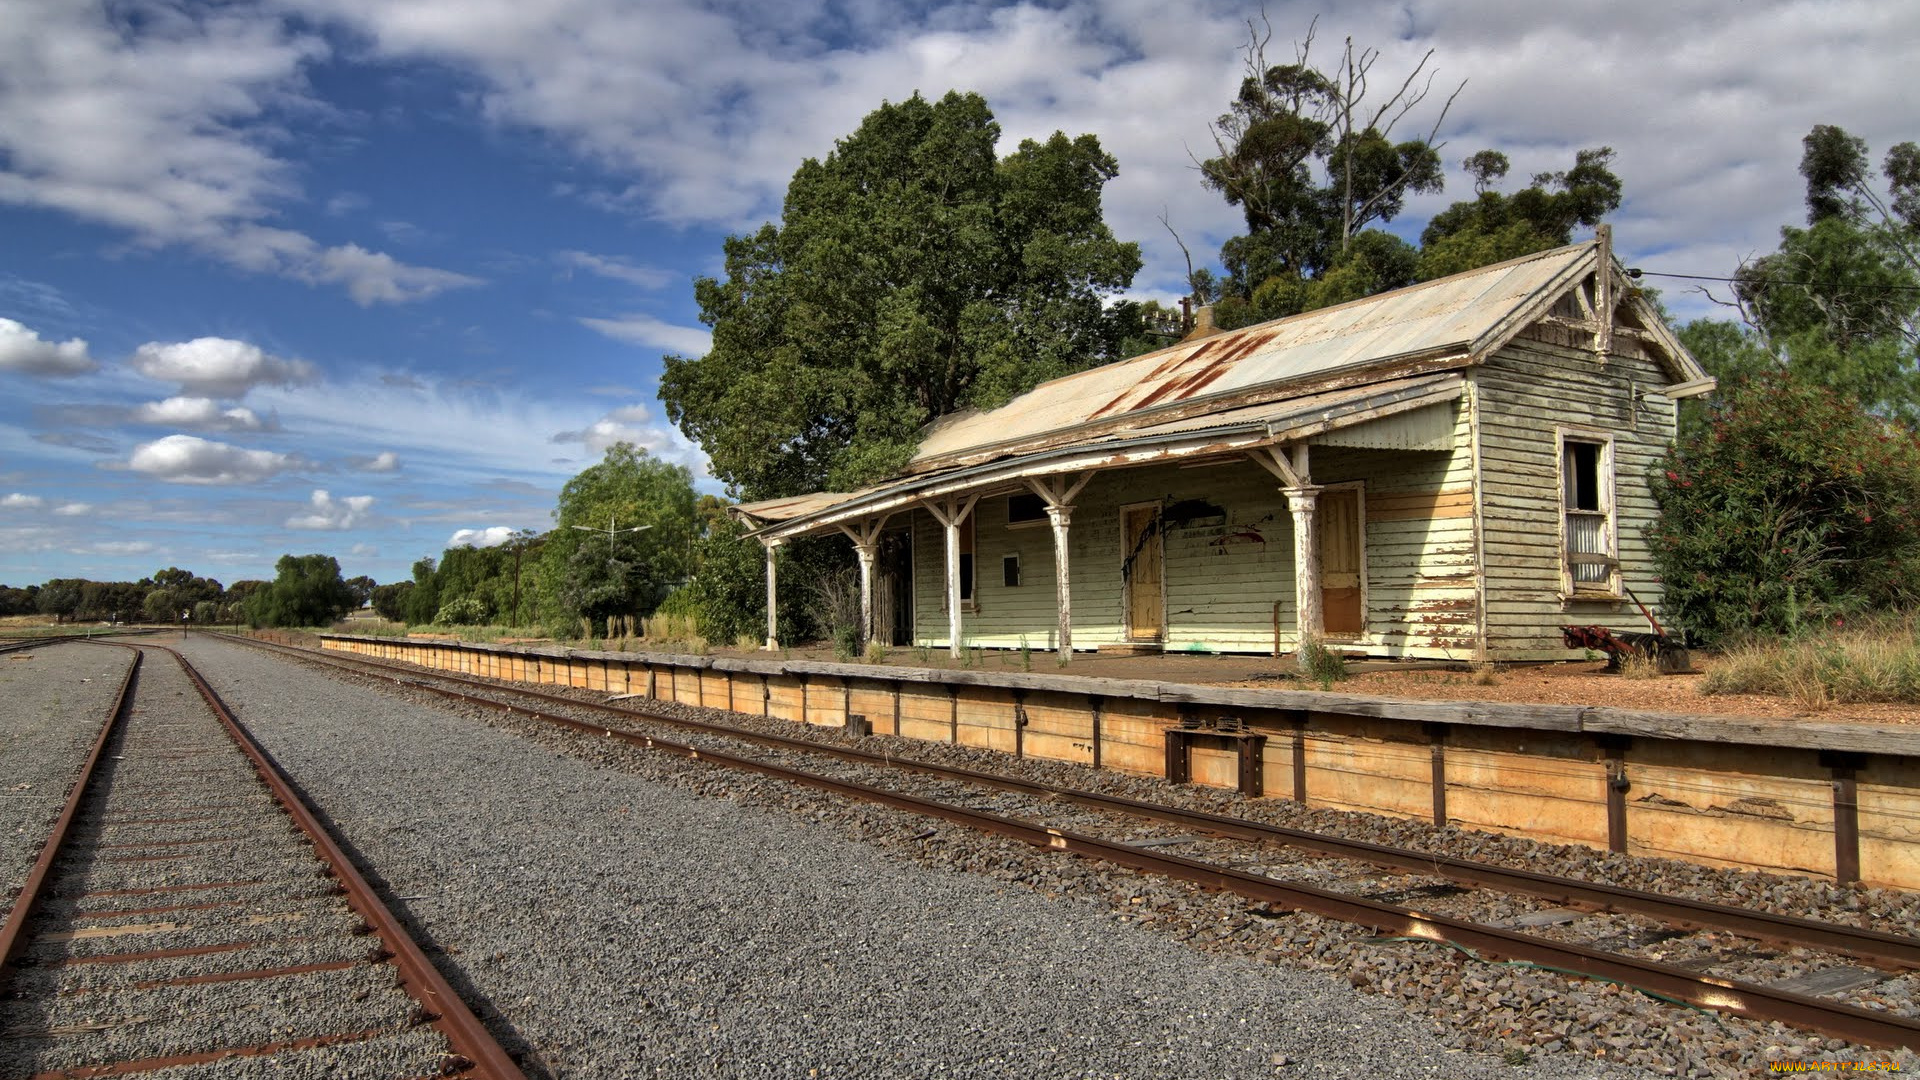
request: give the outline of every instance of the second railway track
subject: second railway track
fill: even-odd
[[[453,1074],[516,1080],[521,1074],[405,934],[292,789],[184,659],[168,650],[143,649],[88,763],[0,934],[0,1077],[119,1076],[185,1065],[213,1068],[262,1058],[296,1074],[403,1078]]]
[[[1773,982],[1781,954],[1755,942],[1791,949],[1804,969],[1809,949],[1845,954],[1885,969],[1877,974],[1813,959],[1812,966],[1865,987],[1916,966],[1920,945],[1913,937],[1651,893],[1352,841],[1213,814],[1071,790],[863,750],[854,746],[739,729],[408,667],[320,655],[323,662],[385,674],[403,684],[692,757],[743,767],[1008,835],[1045,848],[1074,852],[1236,893],[1277,908],[1307,910],[1366,927],[1377,934],[1449,943],[1481,955],[1531,963],[1616,982],[1701,1007],[1792,1024],[1871,1046],[1920,1045],[1920,1024],[1901,1010],[1866,1008]],[[1568,908],[1523,905],[1522,915],[1489,926],[1484,900],[1462,885],[1548,898]],[[695,730],[708,740],[696,746],[665,739],[654,724]],[[912,789],[882,774],[914,774]],[[1420,898],[1420,910],[1386,901]],[[1157,835],[1140,836],[1142,819],[1151,822]],[[749,743],[759,750],[752,758],[738,752]],[[1166,834],[1169,824],[1195,835]]]

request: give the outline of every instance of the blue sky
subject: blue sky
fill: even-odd
[[[1109,224],[1147,256],[1133,295],[1171,300],[1185,268],[1162,214],[1203,260],[1237,229],[1237,213],[1199,186],[1192,162],[1213,152],[1209,125],[1233,93],[1255,4],[1118,1],[1009,4],[686,0],[285,0],[238,5],[0,0],[0,583],[23,585],[63,576],[133,580],[174,565],[225,581],[269,577],[280,554],[321,551],[384,583],[447,546],[547,526],[560,484],[622,438],[702,473],[702,454],[668,425],[656,396],[661,355],[705,349],[691,279],[718,271],[723,236],[776,218],[786,179],[882,101],[968,88],[985,94],[1011,143],[1057,130],[1095,133],[1121,166],[1105,197]],[[1449,191],[1415,203],[1395,226],[1411,236],[1434,210],[1471,193],[1457,162],[1485,146],[1509,153],[1516,176],[1568,166],[1576,147],[1613,145],[1628,200],[1614,219],[1622,257],[1649,270],[1724,275],[1800,218],[1799,139],[1813,123],[1837,123],[1868,139],[1876,159],[1891,143],[1919,136],[1907,98],[1920,5],[1895,2],[1536,3],[1346,3],[1320,18],[1313,58],[1332,60],[1346,35],[1382,51],[1378,72],[1401,74],[1431,48],[1444,93],[1467,79],[1444,125]],[[1273,2],[1270,60],[1289,59],[1316,6]],[[1712,312],[1711,302],[1667,281],[1667,302],[1684,316]]]

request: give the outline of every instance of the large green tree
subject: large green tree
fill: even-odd
[[[1571,243],[1575,226],[1593,227],[1621,204],[1622,182],[1610,169],[1614,151],[1609,147],[1580,149],[1570,170],[1535,174],[1528,186],[1508,195],[1495,189],[1511,167],[1506,156],[1486,149],[1468,157],[1464,165],[1475,180],[1476,198],[1456,203],[1430,219],[1422,233],[1417,278],[1430,280]]]
[[[708,453],[715,474],[748,499],[854,486],[895,470],[910,457],[925,422],[958,408],[994,406],[1042,381],[1117,356],[1126,329],[1110,318],[1101,300],[1130,283],[1141,262],[1137,245],[1116,241],[1101,216],[1100,191],[1118,168],[1092,135],[1024,141],[1003,159],[995,155],[1000,129],[980,95],[954,92],[933,103],[918,96],[881,106],[822,160],[805,160],[789,183],[781,223],[725,241],[726,277],[695,282],[703,321],[713,328],[713,348],[703,357],[667,356],[661,395],[673,420]]]
[[[1877,179],[1864,142],[1838,127],[1820,124],[1803,139],[1802,175],[1806,183],[1807,225],[1782,227],[1779,249],[1742,265],[1727,303],[1736,310],[1738,320],[1701,320],[1683,328],[1682,338],[1704,365],[1727,384],[1780,369],[1854,399],[1883,417],[1911,427],[1920,421],[1920,234],[1920,146],[1906,141],[1888,151]]]
[[[1267,63],[1267,36],[1255,34],[1244,52],[1246,70],[1237,96],[1213,127],[1218,155],[1201,163],[1203,183],[1243,211],[1247,232],[1223,243],[1215,323],[1229,329],[1309,311],[1569,243],[1576,225],[1592,226],[1620,203],[1621,183],[1611,170],[1611,148],[1578,150],[1571,169],[1534,175],[1530,185],[1510,195],[1495,190],[1511,166],[1505,156],[1489,149],[1470,155],[1463,164],[1475,180],[1476,198],[1455,203],[1431,219],[1417,246],[1386,230],[1414,193],[1437,193],[1445,187],[1438,135],[1452,98],[1436,110],[1424,133],[1402,138],[1395,130],[1421,110],[1434,84],[1429,51],[1403,76],[1382,80],[1374,70],[1381,53],[1348,40],[1336,62],[1321,68],[1313,62],[1311,27],[1288,65]]]
[[[1317,68],[1311,56],[1315,30],[1310,26],[1289,64],[1270,64],[1265,53],[1271,31],[1254,33],[1244,51],[1245,72],[1237,95],[1213,126],[1217,155],[1201,163],[1202,182],[1243,211],[1248,232],[1227,242],[1221,256],[1229,272],[1228,291],[1245,296],[1266,280],[1311,281],[1339,262],[1370,224],[1394,220],[1409,194],[1440,191],[1445,182],[1436,137],[1447,110],[1441,107],[1426,134],[1395,141],[1395,129],[1422,105],[1432,85],[1431,51],[1384,97],[1371,93],[1379,50],[1356,47],[1350,37],[1335,65]]]
[[[354,607],[354,595],[342,578],[337,560],[325,554],[292,555],[287,553],[276,562],[276,578],[264,587],[253,591],[244,604],[246,617],[255,626],[300,627],[328,625]]]
[[[651,457],[645,450],[621,441],[608,448],[602,461],[573,476],[562,489],[554,515],[556,525],[539,551],[542,607],[548,614],[590,618],[599,626],[611,615],[648,615],[671,587],[683,581],[689,573],[689,550],[696,527],[696,498],[689,469]]]

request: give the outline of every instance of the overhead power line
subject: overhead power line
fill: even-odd
[[[1636,279],[1646,276],[1720,282],[1738,284],[1744,282],[1777,286],[1797,286],[1906,292],[1920,292],[1920,285],[1849,283],[1826,281],[1793,280],[1774,278],[1742,278],[1723,276],[1673,273],[1652,271],[1634,267],[1626,270],[1629,277]]]

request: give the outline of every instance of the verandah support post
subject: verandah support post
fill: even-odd
[[[959,526],[971,512],[980,495],[976,494],[965,497],[949,496],[939,501],[922,500],[922,504],[944,529],[946,564],[946,595],[949,621],[950,657],[956,659],[962,656],[962,618],[960,586]]]
[[[1324,636],[1316,524],[1317,498],[1322,488],[1311,483],[1307,444],[1297,443],[1289,447],[1269,446],[1262,452],[1249,453],[1248,457],[1283,481],[1282,493],[1286,496],[1293,522],[1296,595],[1296,662],[1304,669],[1308,663],[1309,645]]]
[[[1077,481],[1065,476],[1027,479],[1027,485],[1045,504],[1053,534],[1058,620],[1058,650],[1063,663],[1071,659],[1072,647],[1071,643],[1072,625],[1069,561],[1069,525],[1073,508],[1072,501],[1092,478],[1092,473],[1085,473]]]
[[[766,550],[766,601],[767,613],[765,650],[770,652],[778,650],[777,627],[776,553],[778,548],[785,542],[781,539],[763,540]]]
[[[874,624],[873,598],[878,546],[881,532],[889,518],[883,517],[857,526],[839,525],[840,529],[852,540],[859,565],[861,597],[861,645],[863,649],[877,637],[877,629]]]
[[[1309,646],[1323,637],[1323,624],[1316,528],[1317,497],[1321,489],[1311,485],[1284,490],[1294,523],[1296,599],[1296,620],[1298,643],[1296,655],[1300,666],[1307,667]]]

